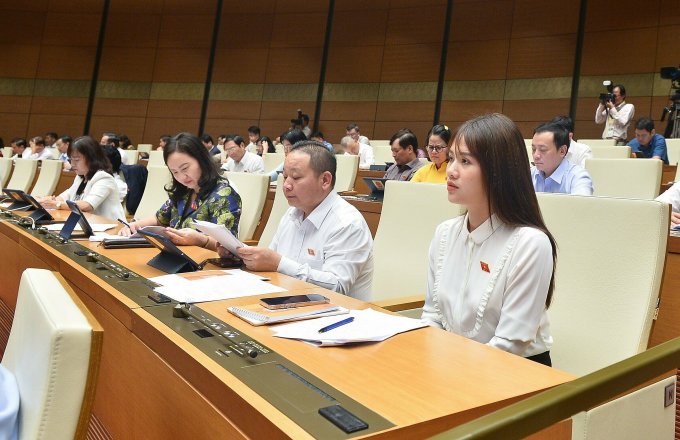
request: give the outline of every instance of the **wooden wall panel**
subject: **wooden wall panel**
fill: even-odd
[[[222,118],[218,119],[206,119],[205,132],[211,135],[216,143],[217,141],[217,137],[222,134],[237,134],[243,137],[247,140],[247,128],[252,125],[258,125],[258,119],[233,119]],[[262,132],[261,136],[268,136],[273,139],[281,133],[274,133]]]
[[[189,119],[193,117],[197,117],[200,113],[201,101],[179,100],[149,100],[147,114],[148,117],[161,117],[176,118],[180,119],[184,118]]]
[[[434,101],[426,101],[422,102],[418,101],[394,102],[382,101],[377,103],[376,121],[392,121],[396,122],[403,121],[406,117],[410,120],[431,122],[434,114]]]
[[[511,34],[513,19],[514,0],[458,0],[453,3],[452,24],[450,35],[450,41],[490,40],[509,39]]]
[[[45,79],[74,80],[88,80],[92,77],[96,48],[96,44],[91,46],[50,46],[48,51],[43,45],[40,55],[36,78]]]
[[[589,32],[585,34],[581,71],[581,75],[606,75],[630,73],[641,73],[654,71],[656,51],[651,49],[657,46],[657,28],[647,28],[645,29],[627,29],[625,48],[614,42],[622,35],[620,29],[610,31],[594,32]]]
[[[153,76],[154,60],[156,49],[148,47],[105,47],[103,51],[103,56],[100,66],[99,79],[102,81],[129,81],[150,82]]]
[[[0,96],[0,103],[2,103],[0,108],[0,112],[12,114],[17,113],[30,113],[31,103],[33,98],[29,96]]]
[[[188,132],[196,134],[198,129],[199,121],[198,117],[194,118],[171,118],[165,117],[159,118],[151,117],[147,117],[145,121],[144,134],[141,143],[150,143],[154,145],[158,145],[158,140],[163,134],[173,135],[182,132]]]
[[[290,125],[290,120],[296,117],[296,109],[302,109],[304,113],[310,114],[310,119],[313,112],[313,102],[297,101],[264,101],[262,104],[260,117],[263,119],[276,120],[281,120],[286,121],[285,123],[286,127],[283,127],[282,130]]]
[[[87,98],[61,97],[49,97],[35,96],[32,101],[31,108],[31,113],[36,114],[72,115],[79,115],[84,116],[86,114],[87,102]]]
[[[42,41],[43,30],[45,26],[45,21],[47,15],[45,11],[33,11],[11,10],[0,13],[0,28],[2,31],[0,34],[0,43],[20,43],[23,45],[40,45]]]
[[[440,117],[441,121],[448,124],[454,121],[464,121],[483,114],[497,112],[502,112],[502,101],[443,101],[440,112]]]
[[[506,75],[508,55],[510,50],[509,45],[509,40],[506,39],[502,40],[464,41],[454,41],[449,44],[445,80],[482,80],[505,79]]]
[[[526,121],[540,123],[546,122],[550,120],[555,116],[564,114],[568,114],[569,108],[569,99],[544,99],[542,100],[519,100],[515,101],[509,100],[505,100],[503,106],[503,113],[515,121]]]
[[[680,42],[680,24],[672,25],[659,27],[656,55],[656,67],[676,66],[680,65],[680,54],[678,48],[678,42]]]
[[[209,48],[158,48],[156,52],[156,59],[154,69],[153,78],[154,82],[204,83],[206,78],[207,64],[209,56]]]
[[[29,113],[3,113],[0,118],[0,136],[2,136],[7,146],[9,146],[9,142],[12,138],[19,137],[27,138],[29,119]]]
[[[40,54],[40,45],[28,45],[20,44],[4,43],[0,45],[0,52],[3,60],[0,64],[0,77],[17,78],[34,78],[36,73]]]
[[[230,48],[220,48],[216,52],[215,62],[213,72],[213,83],[265,83],[267,68],[267,62],[269,55],[269,49],[265,48]],[[275,59],[273,65],[277,65]]]
[[[579,2],[567,2],[560,0],[516,0],[512,20],[512,38],[521,38],[547,36],[551,35],[576,34],[578,30]]]
[[[380,46],[344,47],[334,47],[329,51],[329,55],[326,76],[326,83],[352,83],[356,82],[361,83],[375,83],[380,82],[384,47]]]
[[[101,15],[99,11],[96,13],[77,13],[73,12],[61,13],[51,12],[47,14],[43,36],[42,44],[48,46],[92,46],[96,47],[101,19]]]
[[[94,101],[93,115],[100,116],[117,116],[119,115],[131,117],[146,117],[148,108],[148,100],[144,99],[115,99],[99,98]]]
[[[408,115],[405,115],[404,120],[399,122],[376,122],[373,134],[370,138],[375,139],[390,139],[392,135],[402,128],[407,127],[411,129],[415,133],[419,140],[424,140],[426,135],[432,127],[432,122],[414,121],[407,119]]]
[[[374,120],[349,119],[351,120],[346,120],[324,121],[320,124],[320,129],[324,134],[327,141],[333,144],[339,144],[341,139],[346,135],[346,126],[350,123],[356,123],[359,127],[361,135],[365,135],[370,139],[375,139],[374,133],[375,125]]]
[[[255,120],[259,119],[262,104],[261,101],[224,101],[210,100],[208,107],[208,114],[210,118],[220,120],[220,119],[231,120],[237,119],[248,120]]]
[[[286,83],[293,84],[318,83],[322,53],[322,46],[317,47],[302,47],[270,48],[265,83]]]
[[[155,48],[158,43],[158,37],[161,26],[161,22],[160,9],[153,11],[147,11],[143,14],[133,14],[127,9],[120,12],[114,12],[113,6],[122,0],[113,0],[106,29],[111,30],[111,32],[107,32],[104,43],[105,47],[105,55],[109,48],[117,47],[136,48]]]
[[[383,66],[381,76],[381,82],[420,82],[437,81],[439,69],[439,63],[441,56],[441,44],[414,44],[411,45],[385,46],[385,50],[383,60]]]
[[[401,9],[393,8],[390,10],[385,41],[385,45],[405,45],[417,43],[436,43],[440,45],[442,39],[446,8],[443,6],[435,6],[425,7],[419,2],[418,7],[414,7]]]
[[[158,48],[210,48],[214,19],[212,15],[183,15],[164,15],[161,22],[160,32],[158,38]]]
[[[338,7],[344,2],[336,2],[336,14],[335,12],[331,40],[331,54],[336,48],[347,46],[353,47],[376,46],[383,46],[385,43],[385,36],[387,27],[388,9],[375,9],[358,11],[337,11]]]
[[[510,44],[507,78],[535,78],[571,76],[573,71],[574,53],[576,45],[576,34],[513,39]]]
[[[322,47],[325,33],[326,13],[277,13],[274,18],[273,26],[273,30],[270,42],[271,48],[298,47]],[[309,1],[306,6],[299,10],[308,10]],[[327,2],[314,2],[317,3],[322,3],[327,7]],[[295,9],[291,9],[288,11],[295,11]]]
[[[605,0],[590,0],[587,6],[586,32],[606,31],[620,31],[622,29],[630,30],[636,28],[654,27],[658,25],[659,0],[652,0],[642,3],[638,0],[620,0],[615,3]],[[678,5],[676,0],[673,8],[669,8],[669,11],[673,9],[677,10]]]
[[[354,102],[340,101],[327,101],[322,103],[321,112],[321,121],[336,120],[342,121],[346,120],[350,123],[353,119],[362,120],[373,120],[376,115],[377,101],[358,101]],[[342,135],[344,135],[344,125]]]
[[[41,135],[49,131],[54,131],[58,133],[70,133],[75,136],[81,134],[83,129],[84,119],[83,115],[64,115],[42,114],[32,113],[29,118],[27,133],[27,137]]]
[[[140,143],[151,143],[155,145],[158,143],[158,139],[151,138],[146,141],[143,138],[146,117],[120,116],[93,116],[91,120],[90,133],[95,139],[100,139],[102,134],[106,132],[113,132],[121,134],[125,134],[130,138],[133,145]]]
[[[235,13],[230,9],[224,9],[224,6],[218,39],[218,50],[229,48],[252,48],[265,49],[269,47],[274,25],[274,15],[270,13],[270,10],[262,9],[256,13],[244,14]]]

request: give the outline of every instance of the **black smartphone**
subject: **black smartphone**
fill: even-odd
[[[308,294],[306,295],[297,295],[289,296],[271,297],[261,298],[260,301],[261,305],[269,309],[279,309],[309,306],[319,304],[328,303],[329,299],[323,295],[317,294]]]

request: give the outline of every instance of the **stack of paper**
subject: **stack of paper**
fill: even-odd
[[[154,290],[176,301],[184,303],[213,301],[225,299],[272,293],[284,292],[287,290],[266,282],[261,277],[237,269],[229,270],[199,271],[187,273],[160,276],[149,279],[162,286],[154,288]]]
[[[348,309],[332,304],[323,304],[301,307],[282,309],[268,309],[258,304],[250,304],[252,305],[227,307],[228,311],[249,323],[256,326],[263,325],[317,318],[323,316],[339,315],[349,313]]]
[[[350,311],[350,316],[354,317],[354,321],[322,333],[319,330],[340,320],[345,317],[328,317],[292,323],[271,328],[275,336],[283,338],[298,339],[320,346],[333,346],[361,342],[373,342],[382,341],[400,333],[427,326],[424,322],[415,319],[379,312],[371,309]]]
[[[194,220],[193,226],[198,230],[217,240],[221,245],[234,255],[237,255],[237,249],[247,246],[239,240],[229,231],[224,224],[216,224],[199,220]]]

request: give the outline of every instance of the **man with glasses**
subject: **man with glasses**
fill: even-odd
[[[397,132],[391,137],[390,142],[391,150],[394,163],[388,168],[384,177],[391,180],[409,181],[419,168],[426,165],[417,157],[418,143],[416,135],[410,129],[404,128]]]
[[[346,136],[350,137],[356,141],[363,144],[370,145],[370,141],[367,137],[360,134],[359,126],[355,123],[350,123],[346,128]]]
[[[350,136],[346,136],[342,138],[341,143],[345,155],[359,155],[359,169],[369,169],[375,162],[373,150],[370,145],[361,143]]]
[[[225,151],[229,158],[222,168],[227,171],[240,172],[247,172],[259,174],[264,174],[264,163],[262,157],[259,156],[246,150],[246,145],[244,139],[240,136],[236,135],[234,136],[228,136],[225,141],[224,147]]]

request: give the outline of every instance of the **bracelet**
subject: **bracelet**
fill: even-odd
[[[207,247],[210,241],[210,237],[206,235],[206,241],[202,247],[204,248],[208,248]]]

